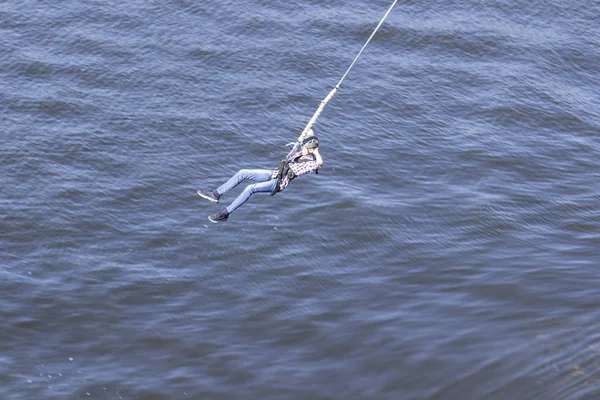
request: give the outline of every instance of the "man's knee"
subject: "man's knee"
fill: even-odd
[[[251,195],[256,192],[255,184],[250,184],[252,185],[248,185],[244,190],[244,191],[247,195]]]

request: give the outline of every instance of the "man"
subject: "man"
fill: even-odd
[[[289,182],[298,176],[313,172],[318,173],[318,168],[324,163],[319,151],[319,141],[311,129],[299,148],[296,145],[276,170],[254,169],[243,169],[239,171],[226,182],[215,190],[198,190],[197,193],[203,198],[218,204],[221,195],[232,189],[240,183],[246,180],[258,182],[247,186],[243,192],[227,207],[220,212],[208,217],[211,222],[217,223],[226,221],[231,213],[243,204],[256,192],[268,192],[273,195],[288,186]]]

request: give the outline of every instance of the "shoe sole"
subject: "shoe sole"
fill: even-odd
[[[198,190],[197,193],[200,197],[208,200],[214,203],[218,203],[219,201],[217,198],[216,200],[210,197],[203,194],[202,194],[200,190]]]
[[[217,223],[223,222],[227,221],[227,219],[223,220],[213,220],[209,215],[208,220],[211,222],[216,224]]]

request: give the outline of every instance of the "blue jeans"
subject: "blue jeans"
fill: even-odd
[[[219,195],[223,194],[230,190],[242,182],[246,180],[258,182],[247,186],[241,194],[226,208],[229,213],[234,211],[243,204],[256,192],[267,192],[271,193],[275,188],[277,183],[277,179],[271,179],[274,170],[254,169],[243,169],[239,171],[226,182],[217,189]]]

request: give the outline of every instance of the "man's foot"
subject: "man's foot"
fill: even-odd
[[[229,214],[227,213],[219,212],[219,213],[211,215],[208,218],[210,222],[217,223],[227,221]]]
[[[203,198],[211,201],[215,203],[219,203],[219,196],[214,193],[214,191],[210,190],[198,190],[197,192],[199,196]]]

